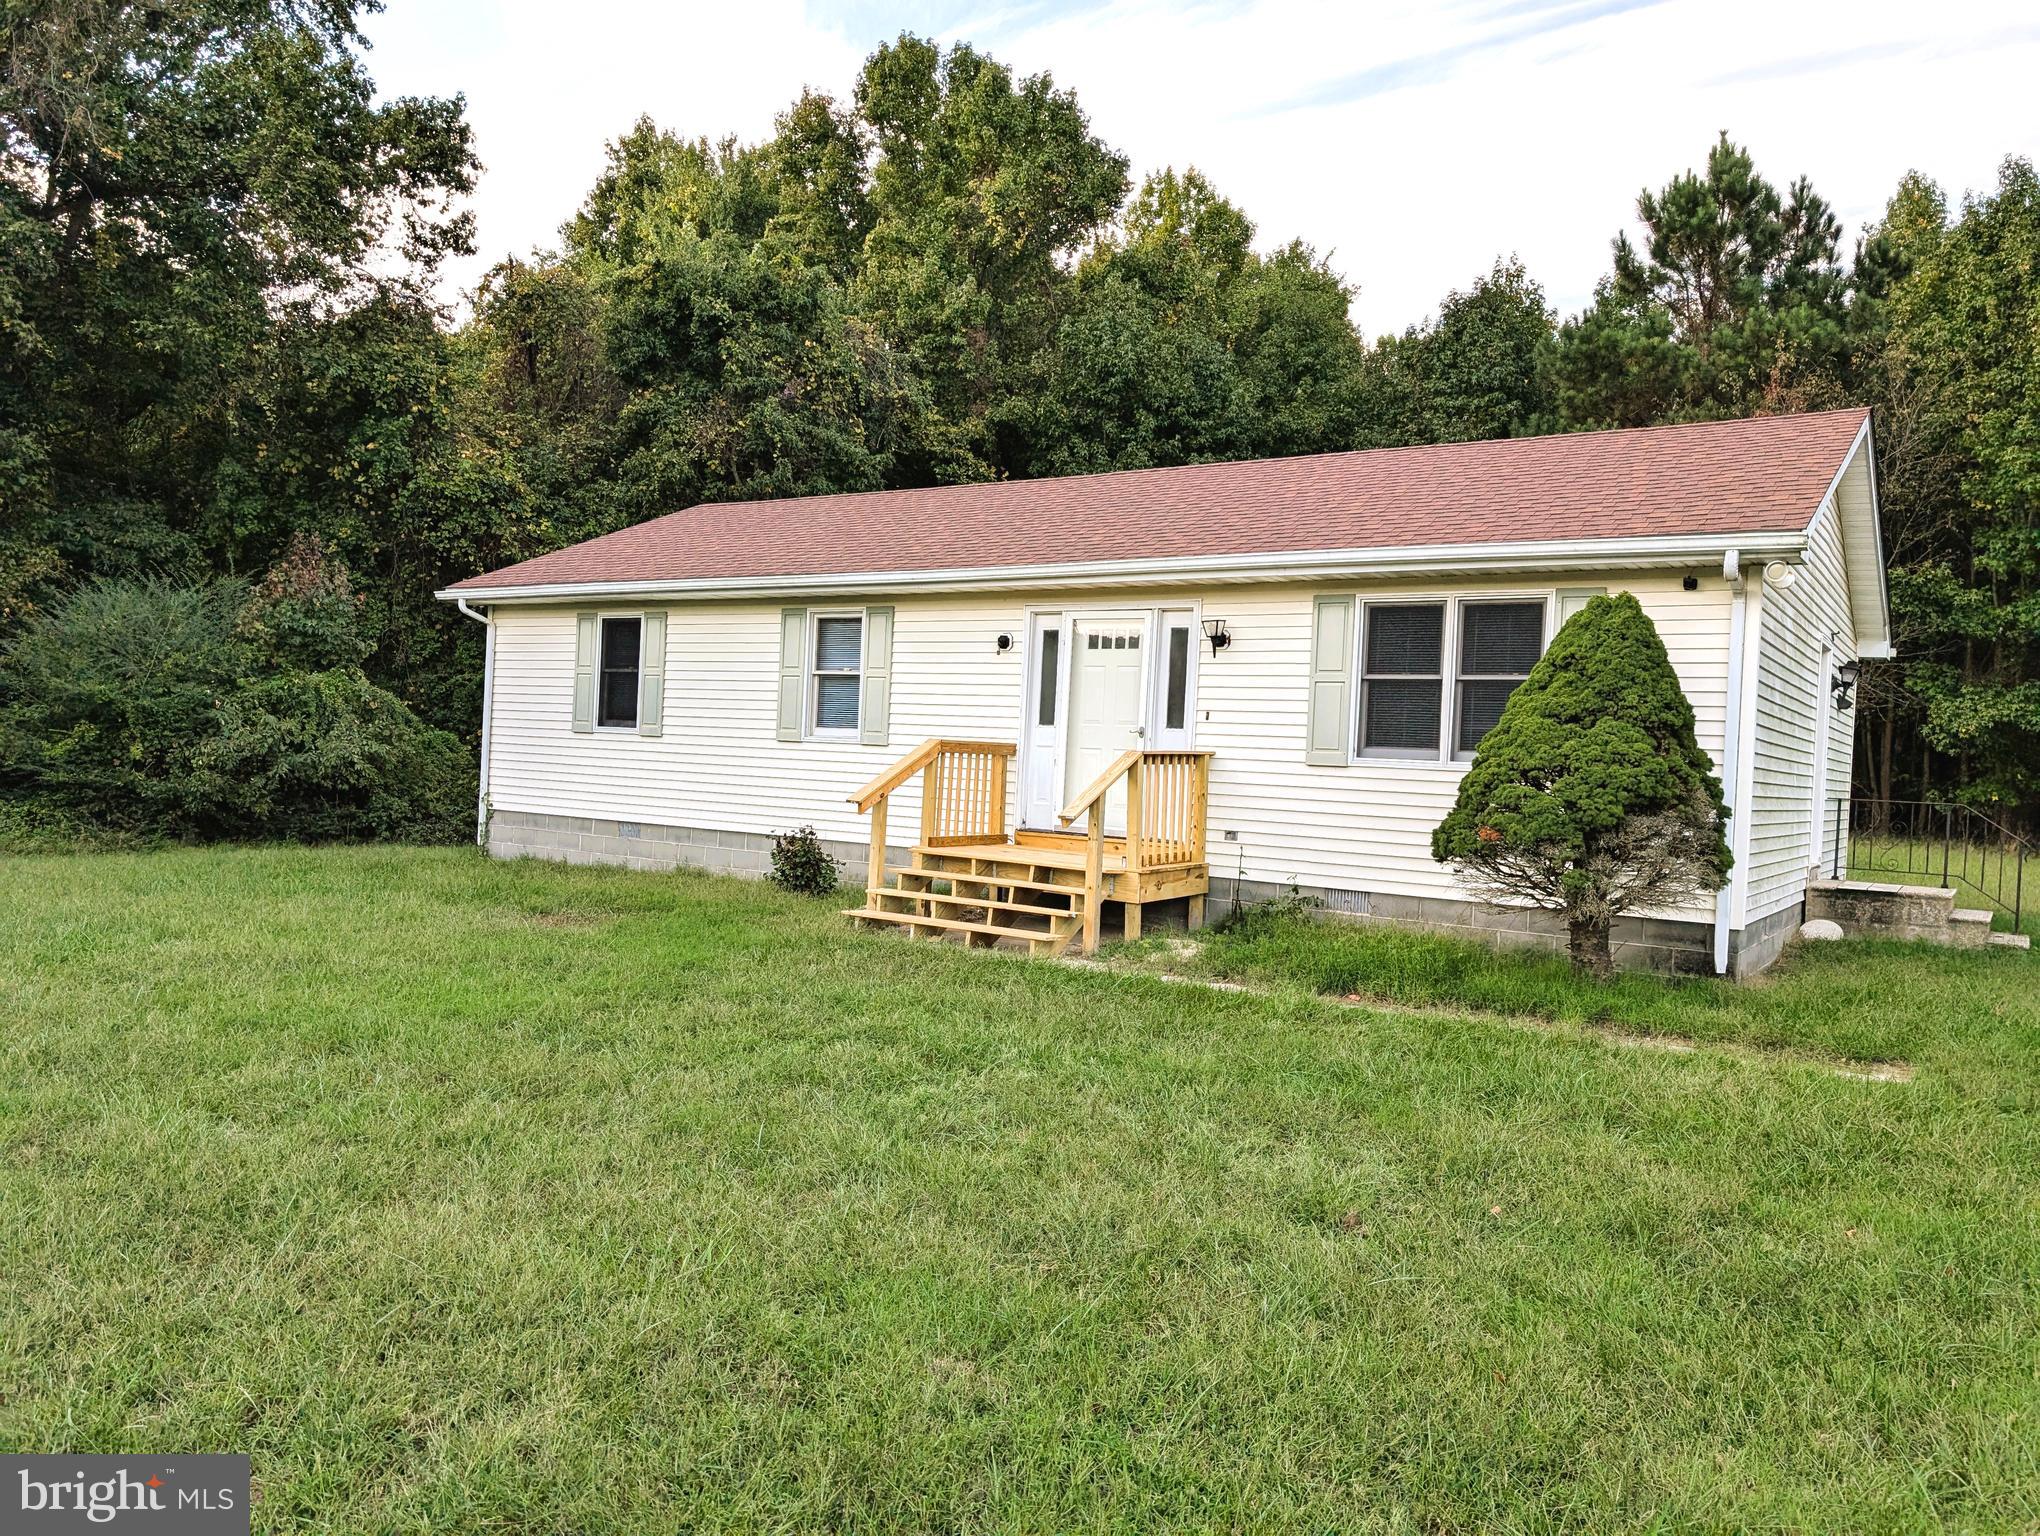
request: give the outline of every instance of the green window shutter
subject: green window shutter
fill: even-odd
[[[647,612],[642,617],[640,656],[639,734],[644,737],[662,736],[666,653],[667,615],[663,612]]]
[[[867,745],[885,746],[889,744],[891,658],[895,612],[894,607],[869,607],[865,610],[863,676],[860,716],[860,741]]]
[[[1313,765],[1340,766],[1352,760],[1351,706],[1355,600],[1349,596],[1319,596],[1314,600],[1308,708],[1306,762]]]
[[[797,741],[803,737],[803,706],[805,690],[805,649],[807,629],[807,611],[803,608],[787,608],[782,611],[782,626],[777,725],[777,738],[783,741]]]
[[[575,732],[590,733],[594,730],[594,720],[599,642],[599,616],[594,613],[576,613],[576,645],[572,713],[572,728]]]
[[[1567,621],[1583,609],[1593,597],[1605,595],[1606,589],[1602,587],[1590,588],[1567,588],[1557,590],[1557,624],[1561,629]]]

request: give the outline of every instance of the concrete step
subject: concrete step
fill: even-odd
[[[1986,946],[1990,940],[1993,915],[1989,910],[1956,908],[1949,913],[1947,942],[1953,947],[1979,949]]]
[[[2031,937],[2022,933],[2007,933],[1993,932],[1988,937],[1988,947],[1992,947],[2019,950],[2031,950]]]

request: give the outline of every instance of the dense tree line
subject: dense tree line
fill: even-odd
[[[472,243],[457,201],[479,174],[458,98],[378,101],[361,62],[357,0],[7,0],[0,84],[0,636],[28,634],[89,583],[257,577],[305,537],[358,587],[363,676],[437,726],[473,733],[479,634],[429,598],[444,581],[695,502],[1494,437],[1869,403],[1880,410],[1880,471],[1902,656],[1866,679],[1858,789],[1896,795],[1952,793],[2032,811],[2040,795],[2040,310],[2040,187],[2029,164],[2008,160],[1995,190],[1952,209],[1938,188],[1908,177],[1877,226],[1845,254],[1836,217],[1804,179],[1780,188],[1724,135],[1700,167],[1642,195],[1591,306],[1561,319],[1519,262],[1502,258],[1406,333],[1369,340],[1352,328],[1348,282],[1301,240],[1269,247],[1244,212],[1195,170],[1163,171],[1136,185],[1071,94],[974,51],[903,36],[870,56],[845,100],[804,93],[761,144],[682,140],[644,119],[622,134],[554,250],[497,265],[456,324],[429,297],[438,263]]]

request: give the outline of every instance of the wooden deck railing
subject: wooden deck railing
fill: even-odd
[[[883,884],[889,796],[917,774],[922,775],[920,844],[937,846],[1004,841],[1007,835],[1006,818],[1008,763],[1018,749],[1012,744],[1003,742],[930,739],[847,798],[859,810],[872,816],[868,887],[875,890]]]
[[[1129,872],[1206,862],[1206,811],[1210,752],[1198,750],[1131,750],[1121,754],[1083,791],[1057,814],[1065,827],[1081,816],[1087,817],[1086,887],[1093,894],[1102,890],[1105,834],[1103,809],[1107,796],[1122,777],[1126,782],[1126,859]],[[1085,953],[1096,950],[1101,904],[1094,895],[1087,906],[1084,934]]]

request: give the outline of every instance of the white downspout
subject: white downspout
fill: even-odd
[[[1717,896],[1713,957],[1717,974],[1728,974],[1731,937],[1746,921],[1753,799],[1756,690],[1752,680],[1761,645],[1763,580],[1761,571],[1747,581],[1740,570],[1739,553],[1731,549],[1724,558],[1723,573],[1734,595],[1731,616],[1722,778],[1724,799],[1732,813],[1729,825],[1729,843],[1734,862],[1729,882]]]
[[[464,598],[456,598],[456,606],[463,615],[485,625],[486,635],[481,728],[479,749],[476,841],[478,846],[486,847],[489,797],[490,763],[495,637],[492,612],[478,612],[470,606]]]
[[[1731,605],[1725,710],[1723,760],[1720,766],[1723,795],[1731,811],[1735,811],[1740,758],[1741,708],[1746,622],[1746,592],[1739,564],[1739,552],[1731,548],[1724,556],[1722,574],[1731,591]],[[1713,963],[1716,975],[1727,975],[1736,883],[1742,873],[1739,860],[1728,881],[1717,894],[1713,944]],[[1729,823],[1731,852],[1735,844],[1742,817],[1732,815]]]

